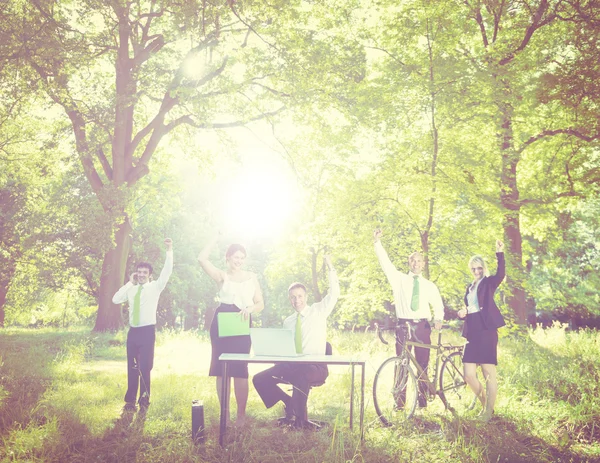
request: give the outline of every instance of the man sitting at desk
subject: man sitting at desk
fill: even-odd
[[[328,375],[327,364],[300,364],[283,362],[276,365],[254,376],[253,383],[257,391],[267,408],[274,406],[277,402],[282,401],[285,408],[285,418],[280,419],[280,424],[292,424],[297,427],[306,428],[315,428],[315,424],[308,421],[307,416],[307,400],[310,384],[325,381]],[[326,346],[326,319],[332,311],[340,294],[340,288],[337,276],[329,255],[324,257],[329,270],[329,278],[330,290],[322,301],[307,306],[306,301],[307,290],[304,284],[294,283],[288,288],[288,295],[292,306],[296,312],[285,319],[282,328],[291,330],[295,333],[296,351],[300,353],[318,355],[324,355]],[[291,397],[277,385],[281,383],[287,383],[293,385],[293,392]]]

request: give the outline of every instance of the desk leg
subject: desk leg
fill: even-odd
[[[229,393],[230,395],[229,387],[228,362],[224,361],[223,366],[221,389],[220,417],[219,443],[222,448],[225,440],[226,430],[226,426],[227,416],[229,415],[229,411],[228,407],[229,403]]]
[[[360,431],[361,441],[365,440],[364,439],[364,401],[365,379],[365,365],[364,363],[360,366],[362,366],[361,385],[361,391],[360,414]]]
[[[353,429],[353,417],[354,397],[354,392],[355,372],[355,365],[353,364],[350,366],[352,367],[351,382],[351,391],[350,412],[350,428]]]

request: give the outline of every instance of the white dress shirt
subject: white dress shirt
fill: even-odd
[[[411,304],[415,273],[404,273],[397,270],[390,260],[380,241],[375,242],[375,251],[381,266],[392,288],[397,318],[408,319],[423,319],[432,320],[431,308],[433,308],[434,320],[441,321],[444,319],[444,309],[443,304],[439,290],[435,284],[421,275],[418,275],[419,285],[419,307],[417,311],[411,310]]]
[[[112,302],[115,304],[120,304],[127,301],[129,305],[129,323],[131,327],[140,327],[156,324],[156,315],[159,296],[164,289],[172,273],[173,265],[173,251],[166,251],[166,257],[164,266],[157,280],[150,281],[143,285],[140,297],[140,316],[138,325],[133,325],[133,314],[134,300],[135,296],[138,291],[139,285],[133,285],[130,281],[118,290],[113,297]]]
[[[321,301],[305,307],[300,313],[296,312],[285,319],[283,323],[283,328],[292,330],[295,334],[297,316],[299,316],[301,321],[302,339],[302,353],[308,354],[325,355],[325,346],[327,341],[326,334],[326,322],[327,318],[332,311],[340,294],[340,287],[336,272],[333,269],[329,271],[329,282],[330,286],[328,294]]]

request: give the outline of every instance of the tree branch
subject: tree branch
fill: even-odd
[[[109,162],[104,153],[101,147],[99,147],[96,153],[99,160],[103,168],[105,174],[109,180],[112,180],[113,174],[112,169]]]
[[[157,35],[155,39],[153,40],[139,52],[135,54],[133,59],[131,60],[131,64],[132,68],[137,68],[147,61],[152,53],[156,53],[164,47],[165,43],[164,39],[162,35]]]
[[[229,6],[233,14],[237,17],[239,21],[243,24],[250,30],[263,42],[268,46],[274,49],[279,53],[283,53],[283,51],[272,44],[265,39],[255,30],[253,26],[244,20],[238,13],[234,7],[235,1],[233,0],[228,0]],[[247,40],[245,38],[244,42]]]
[[[183,86],[188,87],[198,87],[203,85],[210,81],[221,74],[224,70],[229,59],[227,55],[221,64],[218,68],[207,74],[203,77],[195,80],[191,80]]]
[[[465,5],[469,8],[474,15],[474,18],[478,24],[480,28],[481,33],[484,46],[488,49],[489,43],[485,26],[481,12],[480,7],[475,8],[471,6],[468,0],[464,0]]]
[[[365,48],[367,48],[381,51],[383,52],[392,58],[393,60],[397,62],[402,66],[406,66],[406,63],[405,63],[399,59],[397,57],[387,50],[376,46],[365,46]]]
[[[42,77],[47,93],[54,102],[62,106],[71,121],[75,137],[76,147],[85,175],[89,182],[92,189],[104,207],[101,193],[104,185],[94,165],[89,146],[86,133],[86,124],[83,116],[79,110],[76,103],[71,97],[68,92],[68,79],[60,74],[60,70],[53,70],[57,77],[51,82],[48,78],[48,73],[32,60],[30,62],[33,69]],[[62,82],[62,85],[57,84],[56,82]]]
[[[560,134],[564,134],[573,136],[587,142],[591,142],[600,139],[600,133],[590,136],[584,134],[574,129],[569,128],[565,129],[545,130],[536,135],[531,137],[526,141],[523,144],[517,151],[520,153],[527,147],[532,144],[544,138],[554,136]]]
[[[183,116],[179,118],[167,125],[168,131],[169,131],[179,125],[184,123],[199,129],[220,129],[238,127],[244,126],[248,123],[260,120],[274,116],[282,111],[287,107],[283,106],[274,111],[261,113],[261,114],[246,120],[240,120],[229,122],[201,123],[203,124],[195,122],[189,115]]]
[[[548,0],[542,0],[533,16],[531,23],[527,29],[521,43],[514,51],[509,53],[506,57],[499,61],[500,66],[508,63],[521,51],[527,46],[535,32],[545,25],[550,23],[556,18],[556,14],[549,15],[546,19],[541,20],[548,9]]]
[[[557,198],[566,197],[576,197],[583,198],[584,196],[583,194],[578,192],[573,191],[563,192],[552,196],[552,198],[542,199],[523,199],[519,201],[520,206],[529,205],[544,205],[553,203]]]
[[[184,63],[192,56],[208,46],[215,41],[208,39],[206,41],[189,51],[181,64],[163,97],[161,106],[155,117],[133,137],[128,149],[128,153],[132,156],[143,139],[150,133],[158,127],[163,125],[162,122],[167,114],[179,101],[177,97],[173,95],[181,84],[184,75],[183,70]],[[195,81],[195,86],[202,86],[219,75],[223,72],[228,61],[228,57],[226,57],[220,67],[201,78]]]
[[[282,97],[291,97],[291,94],[282,92],[274,89],[262,84],[255,81],[255,79],[252,79],[252,85],[255,85],[262,88],[271,93],[277,96]]]

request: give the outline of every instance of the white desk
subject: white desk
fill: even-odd
[[[219,358],[223,363],[223,379],[221,387],[221,399],[220,422],[219,443],[223,447],[226,431],[226,419],[229,414],[229,396],[230,392],[228,367],[229,363],[242,362],[261,364],[290,363],[323,363],[329,365],[348,365],[352,367],[351,395],[350,406],[350,420],[349,424],[352,430],[353,426],[354,386],[355,380],[355,366],[361,366],[361,385],[360,408],[360,431],[361,441],[363,437],[364,409],[365,367],[365,361],[354,357],[339,356],[333,355],[307,355],[296,357],[256,356],[248,354],[221,354]]]

